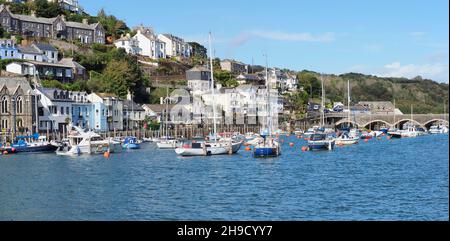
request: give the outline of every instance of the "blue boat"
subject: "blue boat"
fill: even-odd
[[[264,138],[264,142],[254,147],[253,157],[258,158],[264,158],[277,157],[281,155],[281,151],[280,146],[277,140],[271,137],[268,137],[264,135],[261,136]]]
[[[46,138],[45,136],[40,136],[37,134],[35,134],[31,136],[20,136],[16,137],[17,141],[13,144],[10,146],[15,149],[17,153],[37,153],[54,152],[58,149],[58,145],[50,143]]]
[[[128,149],[140,149],[140,145],[136,137],[125,137],[124,141],[123,142],[122,147]]]

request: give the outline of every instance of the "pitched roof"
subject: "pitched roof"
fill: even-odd
[[[196,71],[207,72],[211,71],[209,69],[203,66],[196,66],[190,69],[186,71],[190,71],[193,72]]]
[[[155,112],[158,113],[162,113],[163,110],[166,110],[167,107],[166,104],[144,104],[143,107],[150,109]],[[176,105],[170,105],[169,103],[168,107],[169,111]]]
[[[33,92],[33,91],[29,83],[26,79],[27,78],[19,77],[0,77],[0,90],[3,89],[4,85],[7,88],[10,93],[15,93],[19,86],[20,86],[25,93],[30,92],[28,93]]]
[[[70,91],[63,90],[55,88],[45,88],[39,87],[36,89],[43,94],[49,99],[52,101],[69,102],[75,102],[71,99],[70,95]],[[55,91],[56,93],[56,99],[55,96]]]
[[[25,46],[21,46],[19,47],[19,51],[20,53],[31,54],[42,54],[42,52],[34,46],[32,45],[29,45]]]
[[[123,109],[126,110],[140,111],[144,111],[144,110],[141,105],[138,104],[133,101],[129,100],[124,100],[123,103]]]
[[[44,43],[33,43],[35,44],[31,44],[37,47],[39,49],[43,51],[58,51],[55,47],[50,44]]]

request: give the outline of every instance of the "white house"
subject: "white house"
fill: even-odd
[[[175,36],[171,34],[159,34],[158,37],[159,40],[165,43],[165,52],[167,57],[190,57],[192,53],[192,47],[181,38]]]
[[[134,29],[138,32],[137,33],[133,38],[137,43],[138,47],[140,50],[139,54],[145,56],[149,57],[153,59],[164,58],[166,58],[166,51],[165,53],[166,46],[164,42],[160,41],[156,35],[154,34],[153,29],[140,26]]]
[[[39,126],[39,130],[52,132],[53,131],[62,132],[66,131],[66,127],[72,120],[72,103],[74,102],[71,98],[68,91],[52,88],[36,88],[36,92],[38,95],[39,104],[38,102]]]
[[[142,50],[139,46],[139,42],[136,38],[132,38],[129,33],[128,35],[123,36],[119,39],[114,42],[114,44],[116,47],[117,48],[123,48],[129,54],[135,55],[140,54],[141,54]]]
[[[58,51],[56,48],[49,44],[41,43],[33,43],[33,44],[26,46],[19,47],[19,52],[17,56],[17,58],[27,60],[35,61],[39,62],[56,63],[58,62]]]
[[[204,92],[209,90],[210,88],[211,75],[210,70],[202,66],[197,66],[187,71],[186,72],[186,78],[188,82],[188,87],[194,95],[198,95],[203,93]]]

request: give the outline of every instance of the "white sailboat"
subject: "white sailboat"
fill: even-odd
[[[351,100],[350,93],[350,84],[348,79],[348,123],[349,131],[347,132],[343,132],[340,136],[336,138],[336,145],[351,145],[356,144],[358,143],[360,138],[359,137],[357,132],[355,128],[351,129],[351,109],[350,104]]]
[[[182,142],[174,138],[169,137],[168,124],[168,117],[169,113],[168,102],[169,101],[168,94],[168,87],[166,90],[166,98],[165,100],[166,104],[166,108],[164,124],[164,128],[161,128],[164,130],[165,134],[165,136],[157,141],[156,144],[159,149],[174,149],[180,146]]]
[[[217,155],[232,154],[237,153],[243,144],[243,140],[235,141],[231,139],[225,140],[218,140],[217,134],[216,111],[215,93],[214,76],[213,59],[212,52],[211,33],[209,33],[210,64],[211,80],[211,92],[212,96],[213,116],[213,132],[210,141],[206,141],[201,143],[194,143],[186,144],[176,148],[175,151],[178,155],[185,156],[202,156]]]
[[[316,150],[333,150],[336,142],[335,139],[330,136],[327,132],[325,126],[325,115],[324,111],[325,105],[325,93],[323,77],[321,76],[322,93],[321,114],[321,124],[322,126],[311,136],[309,141],[308,142],[308,146],[309,150],[313,151]]]

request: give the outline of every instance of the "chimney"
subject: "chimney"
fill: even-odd
[[[85,17],[82,21],[82,23],[88,25],[89,23],[88,24],[88,19],[86,18]]]

